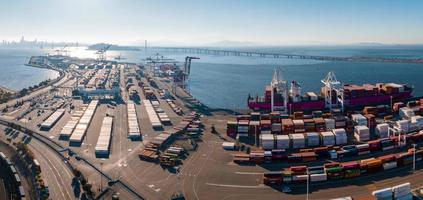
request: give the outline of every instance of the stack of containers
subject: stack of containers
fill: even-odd
[[[97,143],[95,147],[95,153],[98,155],[108,155],[109,153],[110,142],[112,131],[113,118],[111,117],[104,117],[102,127],[101,126],[99,137]]]
[[[377,190],[372,192],[372,195],[378,200],[392,200],[393,192],[392,193],[392,188],[385,188],[383,189]]]
[[[305,132],[305,130],[304,121],[299,119],[295,119],[294,121],[293,119],[294,128],[294,132],[296,133],[300,133]]]
[[[411,108],[407,107],[403,107],[399,109],[399,115],[402,119],[406,119],[407,120],[411,119],[412,116],[415,116],[414,112]]]
[[[294,131],[294,125],[292,120],[290,119],[282,119],[282,133],[286,135],[289,134],[293,133]]]
[[[358,125],[360,126],[355,126],[354,131],[354,136],[356,139],[356,140],[360,142],[367,141],[370,139],[370,135],[369,128],[365,126],[362,126]]]
[[[423,117],[421,116],[415,116],[411,117],[411,123],[416,124],[419,129],[423,129]]]
[[[271,124],[271,120],[269,119],[264,119],[262,118],[260,122],[262,132],[263,131],[271,131],[272,127]]]
[[[308,178],[307,171],[307,166],[292,166],[291,165],[290,170],[292,173],[292,181],[295,183],[301,183],[306,182]]]
[[[344,176],[343,168],[338,164],[340,163],[333,163],[333,165],[331,164],[325,164],[325,170],[327,174],[328,179],[330,179],[334,180],[343,178]]]
[[[307,140],[306,138],[307,143],[307,147],[315,147],[320,145],[320,137],[318,133],[316,132],[307,132],[309,133],[305,133]]]
[[[409,200],[413,199],[413,197],[411,193],[411,187],[410,183],[406,183],[392,187],[392,191],[393,193],[394,199],[399,200]]]
[[[322,118],[314,118],[315,128],[317,132],[319,132],[326,131],[325,120]]]
[[[321,137],[321,141],[323,141],[320,143],[324,146],[331,146],[335,145],[335,137],[333,133],[329,131],[325,131],[327,132],[322,132],[320,133]]]
[[[312,167],[309,167],[308,169],[310,176],[310,182],[315,182],[326,181],[327,179],[327,174],[326,176],[325,170],[323,166],[316,166]]]
[[[254,137],[258,137],[259,134],[260,136],[260,121],[255,121],[251,120],[250,122],[249,120],[249,135]]]
[[[367,126],[367,121],[366,117],[362,116],[364,115],[358,114],[353,114],[352,116],[351,114],[351,119],[354,121],[355,125],[362,126]]]
[[[336,145],[342,145],[347,144],[347,135],[345,129],[341,128],[337,128],[339,129],[333,129],[332,131],[335,136],[336,141]]]
[[[279,149],[289,149],[290,147],[290,143],[291,141],[288,135],[277,135],[275,136],[276,138],[276,148]]]
[[[250,115],[249,130],[249,135],[252,136],[256,137],[257,140],[255,141],[258,141],[260,133],[260,113],[256,112],[252,112]]]
[[[40,128],[43,130],[48,130],[52,128],[56,123],[64,114],[65,110],[63,109],[58,109],[52,114],[42,123]]]
[[[146,109],[148,116],[153,128],[162,128],[162,125],[153,106],[150,101],[151,100],[143,100],[143,103]]]
[[[366,144],[362,144],[356,145],[356,147],[358,151],[358,155],[360,155],[369,154],[370,152],[370,148],[368,143],[364,143]]]
[[[280,123],[281,119],[280,112],[276,111],[272,112],[270,114],[270,119],[272,124],[276,123]]]
[[[83,115],[76,126],[70,138],[70,142],[73,143],[71,142],[81,143],[86,133],[88,127],[91,121],[98,104],[98,100],[92,100],[85,111]]]
[[[323,111],[314,111],[312,112],[313,118],[321,118],[323,113],[321,112]]]
[[[62,129],[60,133],[60,138],[64,138],[69,139],[73,131],[78,123],[79,120],[82,116],[83,115],[86,108],[87,107],[82,107],[83,110],[78,110],[73,113],[72,114],[71,118]]]
[[[367,121],[367,125],[369,128],[373,128],[375,127],[377,123],[376,122],[375,116],[372,114],[366,114],[365,117]]]
[[[274,144],[275,144],[274,140],[274,136],[271,134],[261,134],[260,137],[260,142],[263,149],[268,150],[274,149]]]
[[[383,167],[384,171],[395,168],[397,167],[397,163],[396,159],[394,155],[384,155],[386,156],[382,156],[378,158],[382,161],[383,165]]]
[[[346,124],[346,117],[341,115],[336,116],[334,117],[335,121],[335,128],[345,128]]]
[[[305,148],[305,141],[304,134],[289,134],[290,140],[291,138],[292,148],[297,149]]]
[[[237,135],[238,123],[237,121],[227,121],[227,131],[226,129],[227,136],[234,138],[236,138]]]
[[[400,121],[396,121],[394,127],[395,125],[395,129],[396,127],[399,131],[407,133],[408,131],[409,133],[409,121],[407,120],[398,120]]]
[[[302,119],[304,115],[303,112],[299,111],[298,112],[294,112],[294,119]]]
[[[380,144],[383,151],[389,150],[394,148],[395,146],[394,142],[392,140],[388,139],[382,139],[381,141],[380,139]]]
[[[381,138],[387,138],[389,133],[389,125],[386,123],[382,123],[377,125],[375,131],[376,135],[380,136],[378,137]]]
[[[253,112],[249,115],[251,116],[250,119],[252,121],[260,121],[260,113],[256,112]]]
[[[165,124],[170,124],[171,122],[171,121],[167,114],[163,111],[164,112],[158,112],[158,116],[161,122]]]
[[[345,178],[350,178],[360,176],[361,172],[360,166],[358,162],[356,161],[350,161],[352,162],[342,163],[342,167],[344,170],[345,174]]]
[[[378,172],[382,170],[383,170],[383,165],[381,160],[373,158],[368,159],[362,160],[360,162],[366,165],[367,165],[367,172],[369,173],[373,173]]]
[[[238,123],[238,129],[237,129],[239,137],[248,137],[249,129],[249,120],[239,120]]]
[[[307,132],[312,132],[316,131],[315,122],[315,120],[313,119],[304,119],[304,124],[306,133]]]
[[[282,132],[282,126],[279,120],[279,123],[272,123],[272,129],[271,127],[272,134],[281,134]]]
[[[128,127],[128,134],[129,138],[134,139],[139,139],[141,136],[136,112],[135,108],[135,104],[131,101],[128,101],[127,105],[127,109]]]
[[[335,120],[331,118],[326,118],[324,119],[327,132],[328,131],[332,131],[330,130],[335,129]]]

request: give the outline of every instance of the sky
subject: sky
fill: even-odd
[[[176,44],[193,45],[214,44],[221,41],[232,41],[244,44],[271,45],[349,44],[360,43],[413,44],[423,44],[423,1],[419,0],[264,0],[12,0],[0,0],[0,40],[18,40],[24,35],[26,39],[37,40],[89,43],[104,42],[118,44],[142,44],[146,40],[153,44]]]

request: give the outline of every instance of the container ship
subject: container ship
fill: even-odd
[[[337,80],[334,72],[329,72],[327,76],[321,81],[323,85],[319,94],[312,92],[307,92],[302,96],[300,83],[292,81],[289,89],[286,81],[281,78],[279,70],[275,70],[271,84],[266,86],[264,96],[255,96],[257,97],[248,96],[248,107],[252,110],[264,110],[293,112],[294,111],[307,111],[331,109],[335,108],[344,109],[359,109],[369,105],[392,104],[393,102],[402,101],[412,98],[413,88],[405,84],[389,83],[365,84],[361,85],[347,84],[342,84]]]

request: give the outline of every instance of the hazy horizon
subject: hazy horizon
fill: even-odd
[[[0,21],[1,32],[0,40],[17,41],[23,36],[28,40],[87,43],[91,44],[103,42],[124,45],[143,45],[146,39],[153,45],[193,45],[197,46],[215,44],[226,46],[274,46],[329,45],[382,44],[395,45],[399,44],[406,45],[423,44],[423,27],[420,23],[423,19],[423,14],[420,10],[423,6],[423,2],[415,0],[409,1],[366,1],[362,0],[352,1],[337,1],[333,0],[311,1],[271,1],[236,0],[227,2],[222,0],[212,1],[196,1],[192,0],[170,1],[159,0],[155,1],[111,0],[107,1],[95,0],[56,1],[52,0],[29,1],[31,0],[9,1],[1,0],[0,17],[7,20]]]

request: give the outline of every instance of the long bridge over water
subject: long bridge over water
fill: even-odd
[[[234,56],[256,57],[267,58],[274,58],[297,59],[306,59],[326,61],[340,61],[363,62],[381,62],[404,63],[414,63],[423,64],[423,58],[413,59],[402,58],[398,58],[392,57],[393,58],[383,57],[372,57],[362,56],[344,57],[330,56],[308,55],[292,54],[282,53],[278,53],[243,50],[216,49],[208,48],[182,47],[149,47],[148,50],[158,50],[177,53],[182,53],[205,54],[211,55]]]

